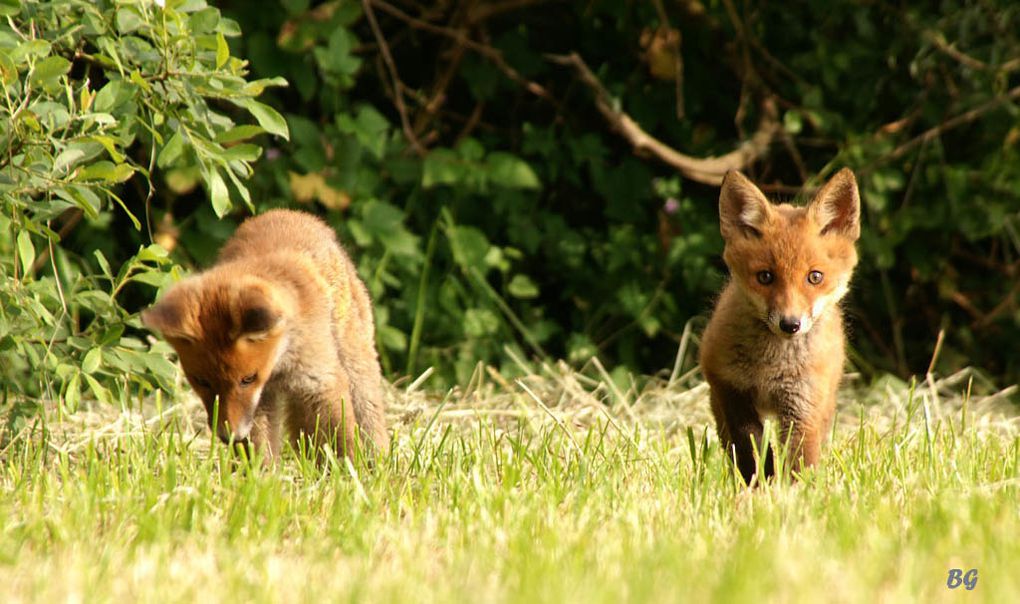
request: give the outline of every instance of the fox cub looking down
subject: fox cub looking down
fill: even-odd
[[[702,339],[700,358],[702,370],[710,386],[711,406],[720,439],[748,484],[755,475],[754,447],[762,444],[763,417],[775,417],[793,471],[818,463],[822,443],[831,428],[844,362],[844,334],[840,299],[846,294],[857,259],[855,244],[860,232],[858,187],[853,173],[845,168],[830,179],[807,206],[772,205],[755,185],[737,171],[728,172],[722,183],[719,206],[721,231],[725,243],[724,258],[731,277],[721,294]],[[772,454],[768,450],[760,466],[766,477],[774,474]]]
[[[273,210],[245,221],[222,249],[214,266],[173,286],[161,301],[141,314],[144,325],[161,333],[177,352],[188,381],[204,402],[210,426],[222,440],[254,445],[271,461],[278,456],[284,434],[294,444],[306,436],[316,444],[336,445],[338,454],[351,454],[357,445],[369,453],[384,452],[389,446],[384,417],[383,383],[375,345],[373,315],[369,294],[332,229],[313,215],[287,210]]]

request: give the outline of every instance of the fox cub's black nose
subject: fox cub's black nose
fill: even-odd
[[[784,333],[791,334],[795,334],[800,330],[801,324],[800,319],[795,317],[782,317],[779,323],[780,328]]]

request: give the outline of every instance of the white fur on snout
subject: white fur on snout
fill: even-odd
[[[263,387],[259,386],[253,390],[249,402],[246,406],[246,411],[237,426],[233,426],[233,434],[236,439],[246,439],[250,434],[254,421],[255,412],[261,399]]]
[[[833,304],[839,301],[848,291],[848,281],[844,279],[839,282],[832,292],[826,295],[820,296],[814,303],[811,310],[811,317],[815,320],[819,317]]]
[[[246,414],[237,426],[233,427],[233,435],[236,440],[240,440],[247,439],[250,434],[253,424],[253,414]]]

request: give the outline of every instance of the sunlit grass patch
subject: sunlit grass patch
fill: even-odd
[[[597,370],[588,376],[553,365],[516,380],[481,367],[466,387],[446,393],[429,393],[416,384],[391,389],[392,454],[371,469],[330,458],[321,463],[289,453],[276,468],[240,467],[224,446],[211,442],[200,405],[190,401],[140,411],[93,408],[56,422],[54,414],[4,438],[0,461],[0,584],[14,600],[269,601],[592,601],[940,601],[963,596],[946,585],[950,568],[978,569],[978,584],[968,595],[985,601],[1007,601],[1020,592],[1015,563],[1020,557],[1020,422],[1009,392],[966,396],[968,375],[913,386],[893,381],[845,391],[832,443],[821,466],[796,482],[776,481],[750,491],[740,486],[713,433],[705,386],[695,381],[645,379],[621,386]]]

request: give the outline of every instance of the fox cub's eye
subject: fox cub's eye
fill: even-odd
[[[767,285],[771,284],[774,280],[774,275],[771,271],[766,270],[762,271],[759,271],[756,276],[759,283],[763,285]]]
[[[244,377],[239,381],[243,385],[248,385],[252,384],[255,380],[258,375],[254,373]]]
[[[810,272],[807,277],[808,282],[813,285],[819,285],[823,280],[823,273],[819,271],[815,270]]]
[[[195,385],[201,388],[209,388],[210,384],[207,380],[200,378],[194,377],[193,381]]]

